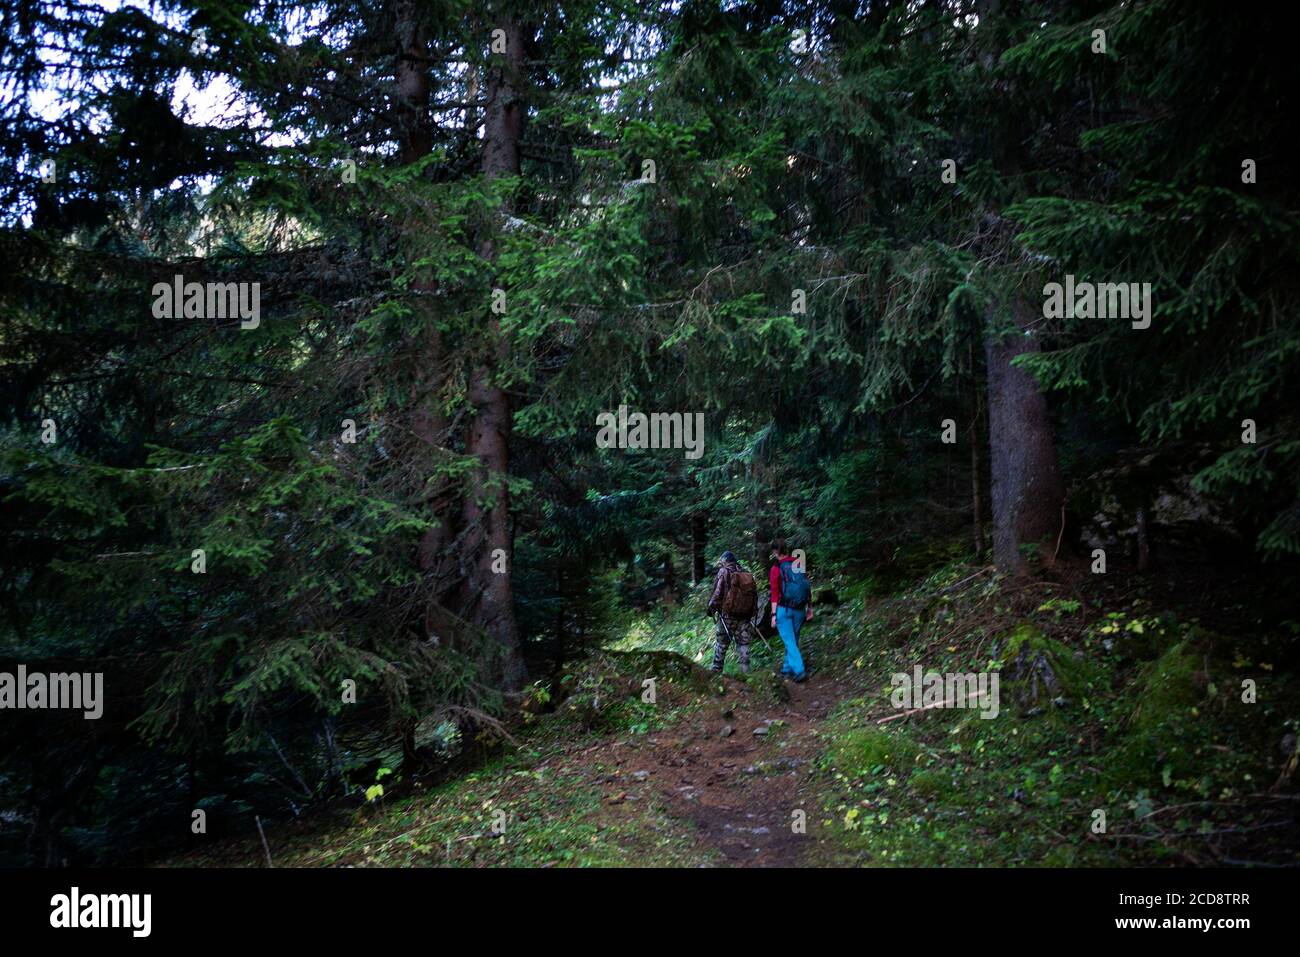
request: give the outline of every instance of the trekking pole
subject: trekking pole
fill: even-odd
[[[756,633],[763,637],[765,642],[775,656],[782,657],[784,653],[783,648],[779,649],[773,644],[770,636],[763,636],[762,631],[757,623],[753,623],[753,627]]]
[[[726,621],[726,617],[720,613],[715,613],[715,620],[721,623],[722,628],[728,639],[729,644],[738,646]]]
[[[716,637],[710,637],[706,646],[700,653],[702,655],[709,650],[716,642]],[[716,623],[719,617],[719,616],[716,612],[713,617]]]
[[[725,616],[719,615],[718,617],[721,622],[723,629],[731,643],[735,645],[735,640],[726,621]],[[770,638],[763,638],[769,649],[769,650],[779,657],[781,653],[772,643]],[[750,624],[753,631],[761,636],[761,632],[755,623],[751,620]]]
[[[755,632],[763,639],[770,651],[779,658],[783,657],[784,653],[783,648],[779,649],[773,644],[770,636],[764,635],[760,623],[764,616],[759,616],[751,620],[751,626]],[[770,609],[772,607],[769,603],[766,607]]]
[[[721,623],[722,628],[728,639],[729,645],[734,645],[737,650],[737,654],[739,654],[739,646],[736,642],[728,625],[724,614],[719,613],[715,616],[717,621]]]

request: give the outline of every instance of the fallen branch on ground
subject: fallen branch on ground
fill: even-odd
[[[908,716],[917,713],[936,709],[951,705],[955,702],[952,699],[938,702],[918,708],[911,709],[901,713],[888,716],[877,720],[877,724],[882,724]]]

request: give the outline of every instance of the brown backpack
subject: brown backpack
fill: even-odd
[[[729,617],[739,619],[749,619],[757,610],[757,591],[754,576],[741,568],[730,574],[726,589],[722,601],[722,611]]]

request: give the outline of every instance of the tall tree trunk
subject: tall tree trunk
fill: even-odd
[[[395,69],[395,79],[397,88],[396,133],[398,141],[399,160],[404,166],[425,156],[432,150],[432,119],[429,113],[430,88],[425,60],[428,54],[427,41],[415,0],[399,0],[395,9],[398,54]]]
[[[1035,314],[1033,306],[1018,296],[1012,304],[1015,329],[1007,334],[994,333],[992,321],[986,335],[986,349],[994,561],[999,569],[1012,573],[1025,568],[1021,545],[1038,544],[1042,555],[1051,556],[1051,543],[1059,531],[1064,493],[1046,400],[1031,374],[1010,364],[1016,356],[1041,351],[1041,344],[1031,332]]]
[[[466,531],[466,613],[470,620],[493,636],[500,645],[503,687],[509,692],[521,689],[527,676],[520,648],[520,636],[513,605],[512,581],[513,561],[507,484],[511,416],[508,396],[497,380],[498,371],[505,366],[509,348],[495,313],[489,312],[484,329],[486,348],[468,376],[467,398],[474,411],[467,435],[467,453],[477,457],[482,467],[470,476],[461,511]],[[482,170],[488,181],[519,173],[519,148],[525,108],[516,87],[523,70],[523,31],[517,22],[507,19],[498,24],[505,34],[506,51],[488,72]],[[480,242],[480,255],[489,262],[496,257],[490,236]],[[501,555],[505,556],[505,573],[492,570]],[[484,290],[484,302],[489,300],[488,290]]]
[[[399,0],[395,7],[395,37],[397,50],[394,77],[396,87],[394,127],[399,162],[404,165],[416,162],[431,153],[433,140],[432,118],[429,112],[430,86],[427,70],[428,41],[416,0]],[[436,284],[417,278],[411,285],[415,314],[424,318],[425,328],[419,335],[420,372],[412,385],[410,429],[419,444],[414,454],[420,463],[433,463],[447,425],[438,405],[442,343],[430,297]],[[441,632],[441,608],[437,596],[438,569],[447,538],[446,509],[437,515],[439,501],[447,492],[445,482],[419,491],[422,499],[428,502],[438,524],[424,534],[417,550],[421,572],[432,585],[425,609],[424,628],[426,636]],[[423,766],[416,744],[417,717],[404,717],[400,724],[402,767],[410,774]],[[415,469],[417,474],[432,474],[432,465]]]
[[[395,68],[396,98],[395,134],[397,139],[399,161],[404,165],[416,162],[431,153],[433,138],[432,118],[429,112],[430,85],[426,62],[429,51],[425,28],[416,0],[402,0],[395,6],[397,55]],[[415,454],[423,466],[416,469],[417,474],[435,475],[441,447],[446,437],[447,420],[441,408],[439,395],[442,379],[443,341],[432,299],[437,284],[420,278],[411,283],[414,313],[425,320],[417,350],[421,360],[411,395],[411,430],[419,444]],[[441,597],[460,577],[451,568],[453,562],[444,554],[447,542],[452,539],[455,500],[447,481],[439,480],[420,492],[438,524],[425,533],[418,548],[420,569],[431,584],[425,618],[425,632],[431,635],[441,631],[444,620]],[[423,224],[412,225],[412,229],[423,228]]]

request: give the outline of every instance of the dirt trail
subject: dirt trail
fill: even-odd
[[[825,743],[813,732],[837,702],[852,692],[832,675],[815,675],[803,684],[788,683],[790,702],[775,703],[739,682],[727,680],[727,695],[702,716],[687,725],[652,735],[641,742],[618,742],[619,752],[612,762],[622,767],[617,781],[630,784],[627,775],[654,793],[673,815],[696,825],[702,845],[717,852],[726,866],[799,866],[816,845],[814,822],[822,812],[813,801],[808,779],[813,763]],[[805,812],[806,833],[795,832],[796,810]],[[616,791],[609,799],[616,802],[627,796]]]

